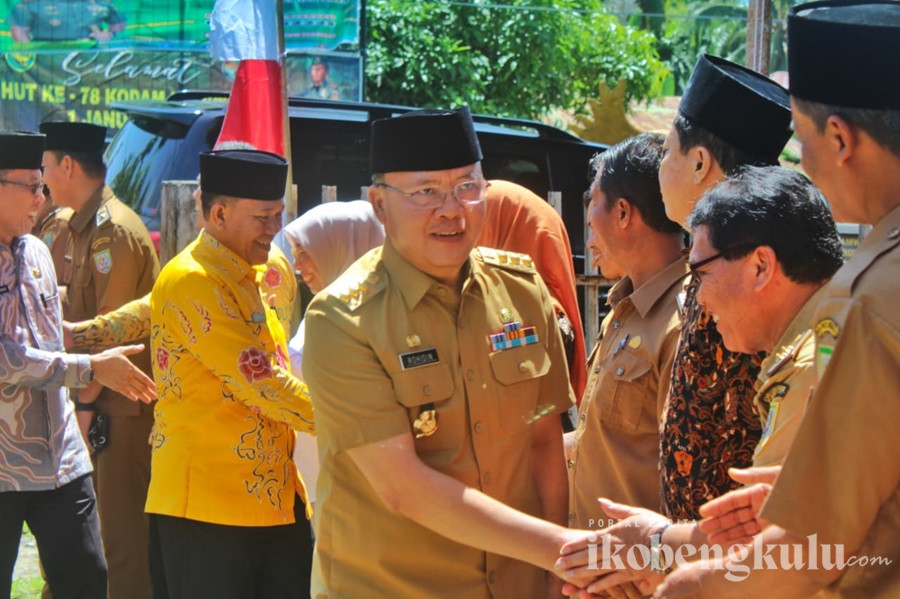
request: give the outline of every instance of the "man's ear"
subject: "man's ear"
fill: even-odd
[[[635,212],[635,208],[630,202],[623,198],[618,198],[611,209],[611,213],[617,226],[622,229],[628,228],[629,225],[632,224]]]
[[[836,166],[844,166],[851,157],[857,152],[860,140],[857,130],[853,127],[844,119],[837,115],[830,115],[825,122],[824,133],[828,145],[836,159]]]
[[[207,225],[215,229],[221,229],[224,225],[226,218],[227,207],[224,203],[218,202],[214,202],[210,208],[209,217],[206,219]]]
[[[369,187],[369,199],[376,217],[383,226],[385,223],[385,218],[384,203],[385,199],[383,190],[377,186],[373,185]]]
[[[692,176],[692,180],[695,184],[699,185],[704,183],[710,175],[715,175],[717,171],[717,164],[710,151],[705,146],[699,145],[690,149],[688,154],[692,161],[694,166]]]
[[[769,246],[759,246],[753,250],[750,262],[751,266],[754,270],[754,289],[758,291],[762,290],[772,283],[779,267],[776,254],[773,248]]]

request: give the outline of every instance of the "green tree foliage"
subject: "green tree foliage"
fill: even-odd
[[[626,80],[626,99],[646,99],[659,94],[667,72],[656,53],[656,39],[652,34],[623,25],[603,11],[601,0],[508,0],[504,3],[468,2],[442,2],[422,0],[368,0],[367,5],[366,85],[365,93],[367,100],[427,107],[469,106],[476,112],[535,119],[553,108],[584,110],[588,98],[597,96],[599,82],[604,81],[612,88],[621,79]]]

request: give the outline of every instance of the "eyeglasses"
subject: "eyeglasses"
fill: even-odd
[[[4,179],[0,179],[0,183],[13,185],[25,188],[33,195],[42,194],[44,187],[44,182],[34,183],[27,183],[11,180]]]
[[[440,189],[432,187],[427,187],[410,192],[405,191],[382,182],[374,185],[378,187],[383,187],[407,198],[419,209],[436,209],[444,204],[448,195],[452,195],[460,203],[467,206],[476,205],[484,201],[484,191],[490,186],[489,182],[480,179],[472,181],[467,181],[459,184],[450,189]]]
[[[689,263],[689,268],[691,276],[697,281],[701,281],[702,277],[698,269],[720,258],[738,257],[741,254],[745,254],[751,250],[759,246],[759,244],[753,243],[740,244],[730,248],[727,248],[714,255],[694,263]]]

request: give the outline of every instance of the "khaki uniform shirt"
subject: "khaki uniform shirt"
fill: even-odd
[[[804,415],[818,379],[815,368],[815,339],[809,325],[816,310],[824,295],[824,286],[813,294],[795,316],[775,346],[774,350],[762,363],[755,400],[763,426],[763,432],[754,454],[753,465],[759,467],[781,465],[787,455]]]
[[[861,565],[852,565],[827,590],[831,596],[864,597],[900,597],[900,534],[900,492],[900,436],[896,433],[900,415],[900,310],[896,307],[900,282],[900,208],[896,208],[879,222],[850,259],[832,279],[812,323],[816,338],[816,360],[820,379],[778,481],[762,511],[762,517],[803,538],[816,533],[818,544],[843,544],[847,559],[852,555],[869,558]],[[876,556],[893,560],[891,565],[867,563]]]
[[[68,287],[63,305],[64,316],[67,321],[82,321],[117,308],[150,292],[160,269],[155,250],[145,226],[136,213],[116,198],[109,187],[103,185],[82,208],[69,219],[69,237],[61,283]],[[97,401],[97,406],[103,413],[126,416],[149,412],[152,408],[138,402],[133,402],[109,389],[103,389]],[[150,372],[149,349],[133,357],[133,362],[146,372]]]
[[[659,511],[659,421],[668,390],[671,370],[682,320],[676,299],[689,268],[680,257],[635,291],[628,277],[617,283],[610,292],[609,301],[613,308],[602,324],[601,335],[589,361],[589,378],[581,404],[573,451],[568,466],[571,473],[570,502],[570,527],[582,529],[605,527],[606,517],[597,501],[598,497],[605,497],[617,502]]]
[[[464,599],[545,597],[546,574],[534,566],[457,543],[387,509],[346,451],[406,433],[426,433],[421,416],[436,410],[436,431],[414,440],[418,457],[428,466],[525,513],[541,515],[531,468],[531,423],[542,416],[555,418],[574,404],[563,348],[548,292],[527,256],[483,248],[471,252],[459,301],[452,290],[415,268],[388,244],[365,255],[312,302],[307,312],[304,372],[315,406],[321,468],[317,489],[316,550],[313,566],[312,596],[322,598],[410,597]],[[488,336],[515,322],[535,328],[538,342],[493,352]]]
[[[64,259],[68,246],[68,237],[69,233],[68,222],[73,213],[71,209],[54,207],[34,229],[32,234],[41,239],[50,250],[56,274],[60,277],[65,265]]]

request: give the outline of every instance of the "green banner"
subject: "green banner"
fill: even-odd
[[[0,18],[4,19],[0,33],[0,50],[23,50],[22,44],[31,46],[30,51],[57,50],[62,43],[69,49],[74,42],[79,47],[125,43],[133,47],[161,49],[205,49],[208,43],[209,15],[214,4],[213,0],[0,0]],[[296,50],[333,50],[343,45],[358,46],[360,1],[356,0],[284,0],[285,48]]]

